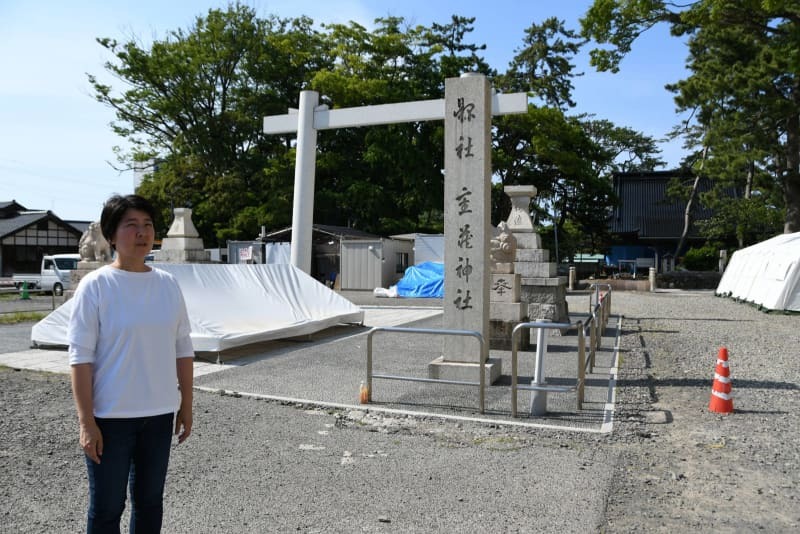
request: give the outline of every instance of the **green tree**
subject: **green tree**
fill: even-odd
[[[571,117],[565,111],[574,105],[572,98],[574,71],[573,59],[584,42],[575,32],[566,29],[562,21],[550,17],[540,24],[533,24],[526,30],[522,46],[517,50],[508,72],[497,77],[496,84],[506,92],[526,91],[542,105],[530,105],[527,115],[502,118],[496,121],[494,160],[495,174],[503,185],[531,184],[537,187],[538,193],[533,208],[542,224],[552,220],[565,245],[575,240],[576,231],[582,235],[582,247],[591,250],[601,249],[608,241],[608,214],[616,199],[611,188],[610,174],[618,170],[650,169],[663,163],[657,157],[658,150],[653,139],[625,127],[619,127],[608,121],[583,116]],[[493,221],[502,220],[510,208],[501,193],[501,187],[497,187],[493,196],[495,204]]]
[[[355,128],[321,132],[319,138],[318,174],[315,210],[321,219],[382,234],[416,231],[442,231],[443,183],[442,163],[443,143],[443,123],[434,121]],[[448,25],[433,24],[432,28],[406,26],[404,19],[397,17],[376,19],[376,29],[371,32],[356,23],[327,25],[329,46],[334,60],[334,68],[315,74],[311,86],[323,95],[333,108],[443,98],[446,71],[488,71],[488,66],[475,53],[484,47],[466,42],[473,20],[454,16]]]
[[[290,220],[293,158],[287,141],[260,134],[262,116],[284,112],[297,101],[297,94],[313,73],[331,67],[321,34],[312,29],[311,19],[258,19],[253,9],[236,3],[225,10],[210,10],[206,16],[198,17],[189,30],[175,30],[147,47],[135,39],[122,43],[106,38],[97,41],[115,57],[104,68],[121,81],[120,91],[88,75],[98,101],[112,108],[117,116],[111,128],[131,143],[132,151],[121,156],[124,163],[157,160],[158,166],[139,191],[151,197],[164,213],[164,221],[171,221],[170,206],[192,205],[195,223],[207,243],[223,244],[227,238],[251,237],[261,225],[284,224]]]
[[[673,35],[688,38],[690,76],[669,87],[676,93],[678,110],[692,110],[691,116],[702,135],[690,135],[687,139],[697,149],[708,149],[707,175],[725,187],[736,181],[769,196],[772,186],[767,177],[781,189],[784,210],[784,233],[800,231],[800,49],[800,5],[790,0],[699,0],[683,6],[661,1],[596,0],[582,21],[582,35],[608,47],[592,50],[592,62],[600,70],[617,71],[621,60],[641,33],[659,23],[669,24]]]
[[[509,70],[501,79],[500,84],[516,91],[525,90],[548,106],[564,110],[575,106],[572,96],[573,86],[572,79],[583,74],[574,72],[573,58],[578,53],[583,42],[575,32],[565,28],[564,22],[552,16],[539,24],[533,23],[525,32],[522,46],[515,50],[516,55],[511,62]]]

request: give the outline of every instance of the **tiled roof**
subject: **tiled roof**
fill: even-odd
[[[70,220],[65,222],[76,229],[81,232],[81,234],[85,233],[92,221],[76,221]]]
[[[9,217],[13,216],[17,213],[21,211],[26,211],[27,209],[23,206],[19,204],[14,200],[9,201],[0,201],[0,218]]]
[[[43,219],[48,219],[48,212],[42,212],[27,212],[19,214],[14,217],[4,219],[0,219],[0,238],[15,233],[20,230]]]
[[[65,225],[80,234],[83,232],[76,224],[66,222],[61,220],[51,212],[47,211],[27,211],[10,218],[0,219],[0,238],[6,237],[42,220],[48,219],[52,219],[61,225]]]
[[[638,234],[639,239],[678,239],[683,231],[686,202],[667,200],[667,188],[671,179],[678,178],[691,182],[694,178],[688,172],[676,171],[656,171],[637,173],[616,173],[613,178],[613,187],[621,203],[612,213],[611,232],[619,234]],[[710,217],[711,211],[697,205],[693,215],[695,221]],[[709,191],[711,183],[707,180],[701,179],[699,188],[700,192]],[[697,235],[694,227],[689,235]]]

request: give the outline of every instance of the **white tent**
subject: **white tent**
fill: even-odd
[[[253,343],[309,334],[342,323],[363,323],[364,312],[358,307],[292,265],[183,264],[152,264],[158,268],[171,273],[177,278],[185,299],[192,329],[191,336],[195,351],[218,351]],[[35,345],[67,345],[66,330],[72,306],[69,300],[33,327],[31,339]]]
[[[782,234],[738,251],[733,254],[716,291],[717,295],[728,296],[755,304],[769,310],[790,311],[800,311],[800,232],[790,234]]]

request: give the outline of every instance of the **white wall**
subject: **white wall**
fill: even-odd
[[[414,255],[413,264],[417,265],[428,261],[444,263],[444,234],[431,235],[423,234],[418,234],[415,236],[414,249]]]
[[[396,273],[397,259],[397,253],[406,252],[410,255],[412,251],[412,242],[389,239],[375,239],[373,240],[341,240],[341,258],[340,262],[341,272],[340,289],[345,290],[372,290],[378,287],[388,288],[396,283],[405,273]]]
[[[341,290],[372,290],[377,287],[382,287],[382,265],[383,253],[381,239],[375,240],[342,240],[340,260],[341,277],[340,286]]]

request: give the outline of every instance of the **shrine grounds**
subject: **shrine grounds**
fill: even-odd
[[[281,356],[263,358],[243,366],[199,377],[195,394],[195,429],[188,442],[173,449],[166,490],[164,532],[599,532],[787,532],[800,530],[800,373],[798,339],[800,316],[769,313],[703,291],[619,292],[613,293],[612,316],[621,318],[613,427],[609,433],[513,426],[504,421],[482,422],[362,410],[354,401],[350,408],[260,398],[234,386],[268,381],[277,361],[296,352],[300,362],[307,351],[325,351],[332,361],[364,352],[364,334],[343,337],[339,331],[281,348]],[[83,528],[87,493],[68,376],[18,369],[0,367],[0,532],[79,532]],[[734,413],[725,416],[707,411],[718,348],[728,348],[733,385]],[[31,323],[0,327],[0,354],[27,350]],[[359,305],[431,306],[430,301],[375,301],[370,295],[346,294]],[[571,313],[587,307],[587,293],[571,293],[568,297]],[[415,321],[414,326],[436,327],[438,318]],[[307,370],[313,375],[327,372],[323,367]],[[224,378],[226,388],[214,388]]]

